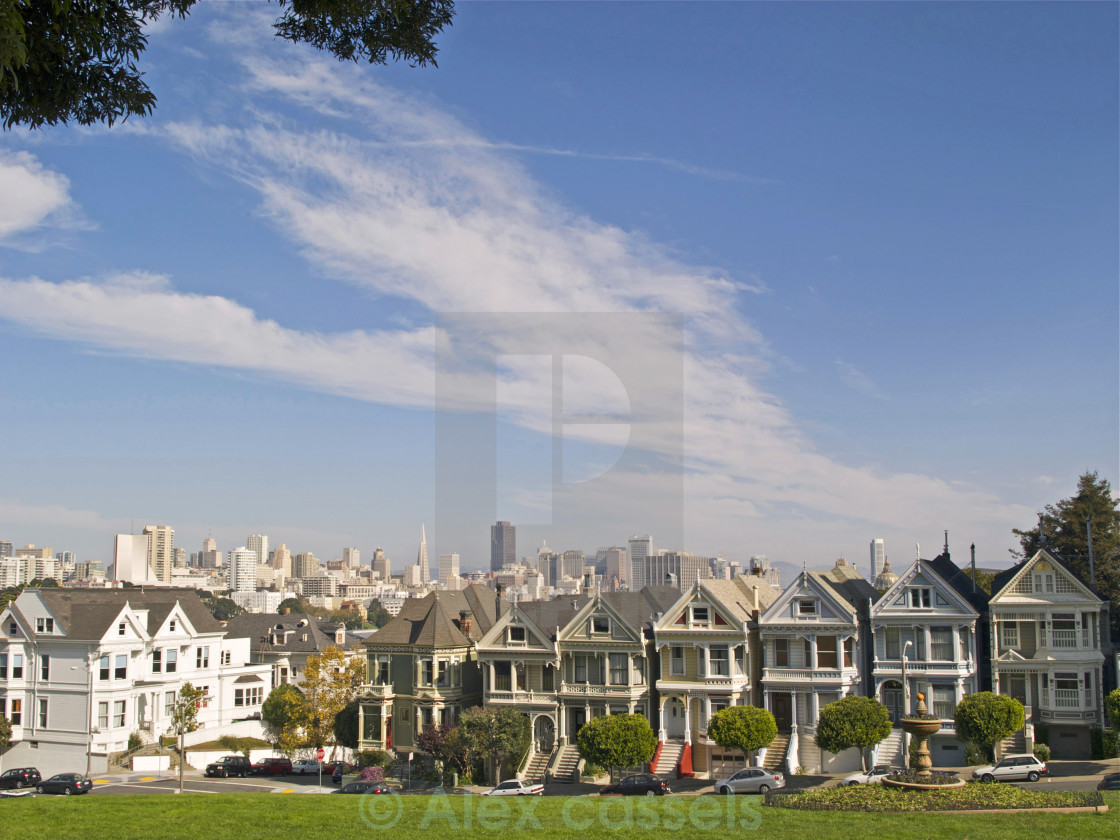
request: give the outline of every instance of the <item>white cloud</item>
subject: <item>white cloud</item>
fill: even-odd
[[[63,175],[46,169],[35,157],[25,152],[0,152],[0,195],[3,199],[0,203],[0,244],[5,244],[16,235],[29,232],[49,223],[59,221],[72,206],[69,190],[69,182]]]
[[[840,359],[835,359],[835,366],[841,381],[854,390],[879,400],[888,400],[889,398],[865,373],[854,365]]]

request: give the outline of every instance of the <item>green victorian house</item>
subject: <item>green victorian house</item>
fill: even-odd
[[[367,657],[367,678],[359,693],[360,749],[382,749],[408,753],[416,749],[416,734],[436,725],[454,722],[464,709],[482,704],[482,679],[475,648],[477,641],[494,625],[496,618],[508,608],[499,594],[483,586],[472,585],[461,591],[436,591],[423,598],[406,600],[399,614],[365,642]]]

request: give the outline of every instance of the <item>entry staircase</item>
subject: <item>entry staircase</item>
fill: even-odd
[[[764,763],[764,769],[773,772],[779,771],[783,768],[790,739],[790,733],[786,732],[779,732],[773,741],[767,746]]]
[[[524,772],[524,780],[534,784],[540,783],[544,780],[545,774],[552,757],[552,752],[537,752],[530,761]]]
[[[903,755],[903,729],[895,727],[891,732],[880,744],[876,756],[876,764],[884,764],[893,767],[906,767],[908,763]]]
[[[683,751],[683,744],[667,741],[662,744],[661,752],[653,771],[655,775],[667,778],[675,778]]]
[[[580,758],[578,749],[575,745],[570,744],[560,747],[552,777],[553,781],[568,783],[573,782]]]
[[[1025,734],[1025,727],[1023,727],[1000,743],[999,756],[1022,754],[1027,753]]]

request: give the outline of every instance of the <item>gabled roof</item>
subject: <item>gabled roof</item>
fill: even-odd
[[[317,653],[335,644],[335,633],[339,625],[335,622],[325,621],[308,614],[295,613],[291,614],[242,614],[229,619],[226,628],[227,638],[250,638],[254,650],[263,649],[278,653]],[[359,646],[359,640],[351,638],[348,633],[343,649],[349,649]],[[273,643],[272,639],[281,633],[285,634],[286,642]]]
[[[897,581],[883,594],[871,611],[879,613],[893,605],[900,593],[905,597],[904,590],[913,583],[916,578],[920,576],[933,588],[941,590],[948,599],[946,603],[953,605],[963,613],[978,614],[978,612],[967,599],[953,587],[949,583],[936,569],[930,561],[918,558],[900,575]],[[951,571],[960,571],[950,562]]]
[[[499,607],[499,594],[475,583],[460,591],[436,591],[420,599],[406,599],[398,615],[365,641],[369,645],[415,645],[427,647],[451,647],[468,646],[480,640],[496,621],[499,609],[503,615],[509,608],[508,602],[502,601]],[[463,612],[471,612],[471,625],[469,635],[463,632],[461,617]]]
[[[963,569],[955,564],[951,559],[947,550],[930,561],[927,561],[937,574],[945,581],[980,614],[985,614],[990,596],[981,589],[978,585],[974,587],[972,577]]]
[[[846,591],[852,587],[847,587],[845,582],[829,576],[829,572],[803,570],[773,601],[763,612],[759,619],[761,624],[790,622],[800,624],[808,622],[796,621],[781,615],[793,599],[798,597],[801,590],[807,589],[822,598],[837,614],[837,621],[856,621],[858,611]]]
[[[1061,555],[1052,549],[1041,548],[1030,558],[1025,560],[1013,567],[1002,572],[995,577],[992,584],[992,599],[1003,594],[1008,587],[1017,580],[1020,574],[1024,572],[1041,560],[1047,560],[1056,565],[1066,572],[1094,598],[1100,599],[1091,586]]]
[[[14,611],[19,611],[19,600],[25,596],[40,598],[68,639],[97,641],[103,638],[126,605],[134,609],[147,611],[147,633],[155,634],[166,618],[177,605],[197,633],[221,632],[222,628],[193,590],[186,589],[137,587],[122,589],[75,589],[48,588],[25,590],[13,604]]]

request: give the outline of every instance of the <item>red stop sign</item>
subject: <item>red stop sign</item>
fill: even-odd
[[[321,747],[316,751],[317,758],[320,762],[324,759],[325,755],[325,750]]]

